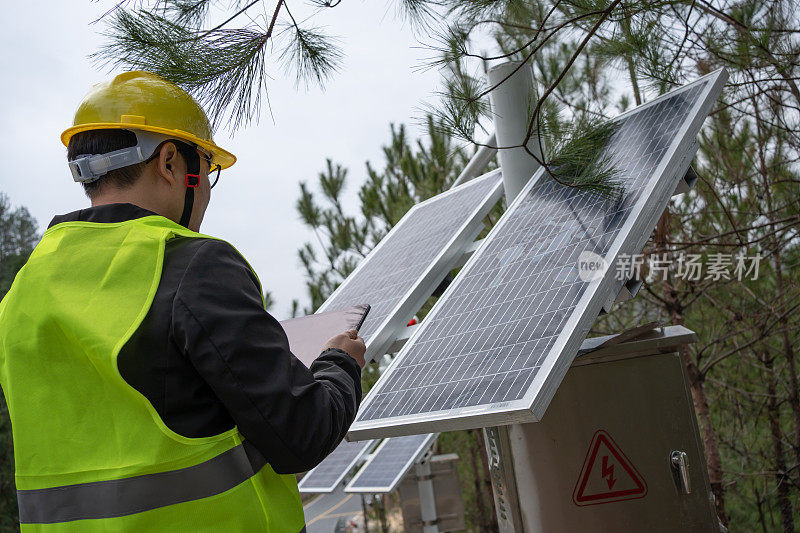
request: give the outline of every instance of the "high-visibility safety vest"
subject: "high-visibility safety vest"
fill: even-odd
[[[295,475],[278,475],[235,428],[213,437],[187,438],[169,430],[148,400],[121,377],[116,360],[119,352],[147,314],[160,281],[166,241],[174,237],[207,238],[157,215],[116,223],[64,222],[47,230],[0,305],[0,381],[11,415],[15,460],[15,473],[22,531],[299,532],[305,523]]]

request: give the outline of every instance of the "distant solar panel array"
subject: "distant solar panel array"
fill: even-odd
[[[612,266],[619,253],[639,253],[690,162],[688,151],[725,80],[725,71],[718,71],[616,118],[620,125],[606,146],[626,190],[620,201],[607,200],[595,194],[563,186],[544,176],[543,168],[534,176],[480,246],[366,398],[348,436],[353,439],[471,428],[539,420],[603,304],[620,289],[612,268],[592,281],[582,279],[577,268],[580,252],[591,251]]]
[[[432,445],[436,438],[437,434],[421,434],[385,439],[378,447],[370,458],[345,488],[345,492],[376,493],[392,493],[406,474],[411,468],[426,452]]]
[[[300,492],[309,493],[319,492],[324,493],[331,492],[338,486],[350,470],[354,468],[363,457],[372,447],[376,441],[369,440],[357,442],[348,442],[344,441],[327,457],[318,465],[304,476],[298,485]]]

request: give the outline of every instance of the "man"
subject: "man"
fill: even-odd
[[[305,526],[294,473],[313,468],[341,442],[361,402],[360,373],[364,365],[365,344],[353,330],[331,338],[309,370],[291,354],[281,325],[265,311],[259,282],[249,265],[229,243],[197,233],[220,170],[233,165],[236,157],[214,144],[208,119],[196,101],[176,86],[147,72],[129,72],[94,87],[77,110],[73,126],[62,134],[74,180],[82,183],[93,207],[55,217],[0,306],[0,380],[11,414],[20,518],[23,531],[245,531],[298,532]]]

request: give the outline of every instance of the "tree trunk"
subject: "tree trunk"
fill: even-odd
[[[787,385],[788,391],[788,400],[792,413],[792,430],[791,446],[796,466],[800,464],[800,395],[798,389],[798,378],[792,341],[789,332],[789,319],[785,312],[786,307],[781,255],[773,232],[772,239],[774,248],[773,257],[773,264],[776,276],[776,288],[775,301],[777,309],[775,311],[780,317],[779,322],[781,326],[780,334],[783,354],[787,362],[789,377]],[[796,484],[800,481],[800,475],[792,481]]]
[[[754,487],[753,492],[755,501],[757,506],[759,518],[759,522],[762,529],[762,533],[768,533],[768,530],[766,524],[763,507],[764,503],[763,499],[756,489]]]
[[[366,505],[365,501],[365,497],[362,493],[361,498],[362,511],[364,522],[364,533],[368,533],[369,529],[368,522],[368,514]]]
[[[727,526],[728,522],[724,502],[724,493],[722,465],[716,436],[704,387],[704,378],[686,346],[682,346],[680,352],[686,369],[696,414],[704,447],[711,489],[714,495],[717,514],[723,525]],[[663,292],[661,296],[664,302],[664,306],[673,325],[684,325],[683,318],[683,307],[678,298],[678,293],[670,278],[666,276],[662,284]],[[657,224],[654,237],[656,254],[664,253],[667,249],[666,242],[670,232],[670,214],[668,206]]]
[[[773,267],[775,271],[776,290],[775,299],[776,307],[775,312],[779,318],[782,347],[784,356],[787,362],[790,380],[788,384],[789,402],[792,411],[793,431],[791,443],[796,465],[800,465],[800,394],[792,340],[790,336],[789,318],[786,314],[786,293],[783,275],[783,263],[781,255],[781,248],[777,235],[777,228],[775,222],[775,215],[770,187],[770,171],[766,162],[761,134],[761,130],[759,126],[759,170],[763,185],[764,197],[767,207],[765,215],[770,221],[770,239],[772,251]],[[756,112],[760,123],[759,107],[755,105]],[[794,479],[794,484],[799,483],[798,479]]]
[[[373,505],[375,506],[382,533],[387,533],[389,532],[386,514],[385,499],[388,495],[381,495],[381,497],[373,500]]]
[[[775,476],[777,487],[778,506],[781,514],[784,533],[794,533],[794,523],[792,506],[789,494],[789,480],[786,475],[787,471],[782,439],[782,435],[776,385],[776,379],[773,369],[773,359],[764,351],[758,355],[767,370],[768,374],[767,378],[768,404],[767,408],[774,453],[775,457]]]

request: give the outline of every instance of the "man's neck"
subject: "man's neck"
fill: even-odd
[[[126,190],[122,191],[112,190],[99,195],[91,199],[91,206],[94,207],[105,205],[120,203],[125,203],[132,204],[155,213],[163,216],[171,220],[176,221],[173,217],[166,213],[164,207],[158,202],[138,194],[132,194],[133,191]]]

